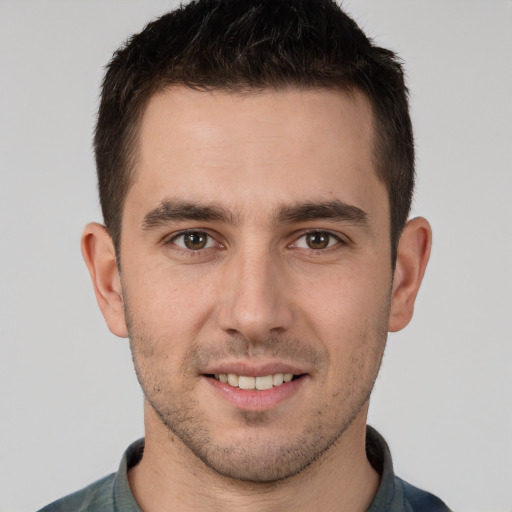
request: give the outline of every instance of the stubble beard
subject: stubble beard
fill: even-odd
[[[353,357],[350,374],[340,377],[340,385],[331,391],[329,396],[319,397],[318,405],[308,412],[308,418],[300,432],[292,438],[286,435],[265,436],[265,429],[272,426],[274,419],[271,412],[256,412],[240,411],[234,412],[234,419],[240,423],[245,432],[238,437],[225,442],[220,442],[214,438],[207,418],[193,394],[189,379],[188,386],[185,377],[192,368],[200,368],[202,362],[235,353],[241,357],[250,357],[257,351],[269,356],[292,354],[313,360],[318,367],[329,368],[329,355],[313,349],[296,340],[274,339],[255,345],[240,339],[230,340],[224,344],[228,349],[202,347],[200,343],[190,344],[198,349],[190,350],[178,372],[183,378],[184,384],[179,387],[171,385],[165,369],[152,363],[160,359],[155,347],[160,344],[128,321],[130,344],[137,377],[147,402],[159,419],[171,438],[177,439],[186,450],[219,475],[239,481],[267,484],[278,482],[296,475],[312,465],[339,442],[348,428],[367,404],[380,367],[387,336],[387,317],[384,313],[385,323],[380,319],[359,341],[360,348]],[[131,319],[130,311],[126,308],[126,319]],[[359,377],[364,369],[364,383]]]

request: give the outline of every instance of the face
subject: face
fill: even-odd
[[[121,242],[121,281],[125,315],[137,374],[146,398],[146,429],[152,432],[170,432],[189,452],[222,475],[250,481],[275,481],[297,473],[337,445],[354,421],[364,425],[368,400],[381,360],[387,334],[392,278],[389,235],[389,210],[386,188],[376,175],[372,150],[371,108],[362,95],[325,91],[268,91],[246,95],[171,89],[152,98],[142,119],[137,173],[125,201]]]

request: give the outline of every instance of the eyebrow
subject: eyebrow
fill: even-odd
[[[279,208],[274,217],[274,223],[284,223],[301,222],[313,220],[327,220],[342,221],[361,226],[363,228],[370,231],[370,225],[368,213],[357,207],[338,200],[324,202],[306,202],[293,205],[286,205]]]
[[[149,230],[166,225],[171,222],[186,220],[209,221],[217,221],[235,224],[237,219],[235,215],[230,211],[218,205],[212,204],[206,204],[169,199],[163,201],[155,208],[146,213],[143,219],[141,226],[142,230]]]
[[[206,204],[199,202],[184,201],[179,199],[165,199],[159,205],[145,214],[141,226],[142,230],[150,230],[174,222],[186,220],[213,221],[235,224],[239,221],[239,215],[217,204]],[[272,221],[274,225],[285,223],[302,222],[325,219],[326,220],[342,221],[357,225],[369,231],[371,230],[367,213],[357,207],[337,200],[322,202],[316,202],[312,201],[282,206],[275,211],[272,217]]]

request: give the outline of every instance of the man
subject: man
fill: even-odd
[[[409,321],[429,256],[432,230],[422,217],[408,221],[414,178],[413,140],[402,70],[394,54],[373,45],[351,19],[329,0],[216,0],[192,3],[151,23],[113,56],[104,81],[95,138],[99,188],[105,226],[90,223],[83,232],[82,249],[102,312],[112,333],[129,338],[136,372],[145,396],[145,438],[129,447],[117,472],[43,509],[106,511],[215,510],[430,511],[449,510],[439,499],[394,477],[389,450],[377,432],[366,426],[369,398],[380,365],[388,332],[402,329]]]

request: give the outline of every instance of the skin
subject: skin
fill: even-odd
[[[84,231],[82,247],[100,306],[111,331],[130,340],[136,371],[145,395],[146,448],[143,459],[129,474],[131,489],[145,512],[179,506],[180,510],[224,510],[235,505],[241,510],[366,510],[378,489],[379,477],[366,459],[364,444],[368,402],[385,347],[387,332],[402,329],[409,321],[430,251],[431,234],[428,222],[420,218],[408,222],[400,240],[395,271],[390,260],[389,207],[385,185],[377,178],[374,165],[371,107],[361,94],[326,91],[271,90],[243,95],[172,88],[151,98],[142,121],[136,175],[127,195],[123,213],[119,273],[111,240],[103,226],[91,223]],[[247,376],[290,371],[301,378],[283,387],[287,392],[226,391],[210,374],[231,372]],[[194,233],[187,247],[183,231]],[[190,219],[190,207],[202,214]]]

